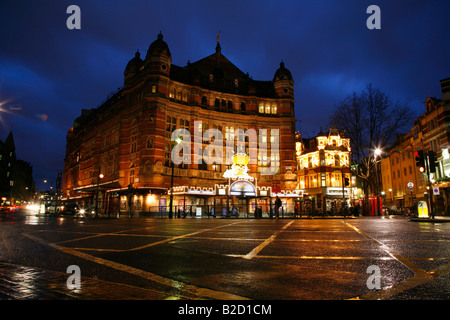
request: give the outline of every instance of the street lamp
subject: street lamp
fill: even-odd
[[[375,172],[376,174],[375,180],[376,184],[376,196],[377,206],[376,204],[377,211],[377,215],[380,215],[380,207],[379,190],[378,172],[377,157],[381,155],[382,151],[381,149],[377,147],[374,151]]]
[[[169,210],[169,218],[172,218],[173,216],[173,189],[174,171],[174,163],[172,158],[171,161],[171,184],[170,191]],[[173,147],[174,147],[179,144],[183,141],[183,137],[179,137],[181,136],[177,137],[173,143]]]
[[[101,180],[104,176],[101,172],[98,176],[97,183],[96,197],[95,210],[95,217],[98,217],[98,208],[99,194],[99,190],[100,178]]]

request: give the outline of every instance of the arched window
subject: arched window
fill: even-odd
[[[259,113],[264,113],[264,106],[265,105],[261,104],[259,106]]]
[[[265,112],[266,114],[270,114],[271,113],[271,109],[269,104],[268,103],[265,107]]]
[[[335,166],[340,166],[340,156],[339,155],[335,155]]]
[[[272,112],[270,113],[275,114],[277,113],[277,106],[276,105],[272,105],[272,109],[271,110]]]

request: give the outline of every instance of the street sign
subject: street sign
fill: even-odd
[[[412,182],[408,182],[407,185],[408,188],[413,189],[414,187],[414,183]]]
[[[418,217],[421,218],[428,218],[428,210],[426,201],[419,201],[418,204]]]
[[[435,186],[434,188],[433,186],[433,195],[440,195],[440,192],[439,187]]]

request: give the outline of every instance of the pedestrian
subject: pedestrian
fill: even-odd
[[[281,207],[282,203],[280,198],[277,195],[275,202],[275,209],[276,219],[280,218],[279,217],[279,211]]]

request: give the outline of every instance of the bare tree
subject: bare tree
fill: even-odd
[[[399,133],[410,129],[412,122],[416,117],[409,107],[397,101],[394,101],[379,89],[375,89],[369,84],[360,94],[354,93],[348,96],[338,104],[330,119],[331,124],[344,131],[350,139],[352,151],[352,158],[354,163],[358,164],[357,169],[353,172],[360,177],[364,183],[364,191],[368,201],[368,196],[369,186],[372,185],[375,177],[375,166],[374,150],[377,148],[386,150],[394,141]]]

